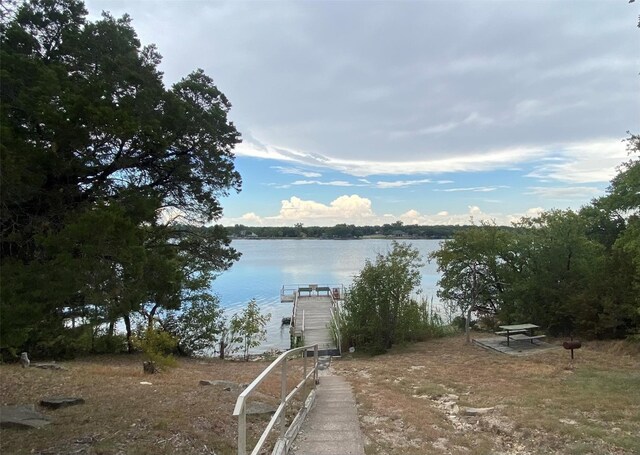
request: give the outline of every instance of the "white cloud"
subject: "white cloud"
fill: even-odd
[[[331,181],[325,182],[314,180],[298,180],[291,183],[290,185],[298,186],[305,185],[309,185],[332,186],[345,187],[358,186],[346,181]]]
[[[249,224],[254,225],[258,224],[259,225],[263,224],[263,222],[262,218],[257,215],[253,212],[250,212],[243,215],[242,214],[241,220],[244,222],[241,224]]]
[[[326,226],[341,223],[362,224],[371,220],[374,216],[371,207],[371,200],[355,195],[344,195],[339,197],[327,205],[311,200],[304,200],[297,197],[293,196],[288,200],[281,201],[281,208],[279,214],[275,216],[264,217],[268,222],[280,225],[286,225],[298,222],[302,222],[308,225],[317,225]]]
[[[311,178],[315,178],[323,176],[321,173],[310,171],[306,171],[301,169],[289,167],[276,166],[272,166],[272,168],[283,174],[287,174],[300,175],[304,177]]]
[[[388,213],[377,215],[374,211],[370,200],[355,194],[341,196],[328,204],[310,200],[306,200],[293,196],[289,199],[281,201],[281,209],[277,215],[271,215],[259,216],[252,212],[246,214],[239,218],[224,218],[221,223],[225,225],[243,224],[249,226],[291,226],[297,223],[302,223],[308,226],[331,226],[341,223],[360,225],[381,225],[401,221],[407,225],[466,225],[472,223],[490,222],[499,225],[510,225],[524,217],[535,217],[545,210],[540,207],[531,208],[521,213],[506,214],[485,212],[477,205],[469,206],[467,211],[462,213],[452,213],[448,211],[441,211],[434,214],[422,214],[417,210],[411,209],[399,215]]]
[[[410,180],[388,181],[380,181],[376,182],[375,187],[382,189],[393,188],[400,188],[428,183],[432,183],[430,179],[421,179],[417,180]]]
[[[348,174],[360,177],[365,177],[369,175],[403,175],[433,173],[471,172],[511,168],[515,162],[529,162],[546,156],[549,152],[537,147],[514,147],[510,148],[488,151],[478,151],[471,154],[453,155],[428,159],[384,162],[372,160],[365,161],[334,158],[326,158],[324,165]]]
[[[454,188],[444,189],[436,189],[433,191],[448,192],[490,192],[495,191],[502,188],[510,188],[507,186],[499,185],[501,186],[479,187]]]
[[[527,192],[525,194],[535,195],[551,199],[584,199],[590,197],[594,197],[602,193],[600,189],[594,187],[580,186],[571,186],[569,187],[529,187]]]
[[[577,183],[608,182],[616,173],[616,169],[627,157],[625,144],[617,139],[603,140],[570,144],[559,148],[553,160],[548,160],[535,167],[535,169],[526,176],[545,181],[558,181],[576,184]]]

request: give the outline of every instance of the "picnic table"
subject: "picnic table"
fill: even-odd
[[[534,335],[534,330],[540,327],[530,323],[525,324],[503,325],[498,327],[503,330],[494,333],[498,335],[506,336],[507,346],[510,346],[510,340],[523,341],[530,341],[533,345],[533,340],[544,338],[546,335]]]

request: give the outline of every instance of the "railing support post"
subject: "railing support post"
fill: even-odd
[[[318,344],[314,345],[314,388],[315,390],[317,384],[318,384]]]
[[[246,455],[246,417],[245,406],[242,406],[242,410],[238,416],[238,455]]]
[[[286,408],[287,386],[287,358],[282,362],[281,383],[281,404],[284,404],[285,407],[280,418],[280,438],[284,438],[286,430]]]
[[[303,389],[303,398],[306,399],[307,378],[307,351],[306,349],[302,351],[303,361],[303,378],[304,382]]]

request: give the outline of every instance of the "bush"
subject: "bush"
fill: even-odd
[[[177,345],[177,340],[168,332],[149,327],[142,338],[138,337],[134,338],[134,347],[141,349],[148,360],[159,365],[170,367],[176,365],[176,361],[172,354],[175,350]]]

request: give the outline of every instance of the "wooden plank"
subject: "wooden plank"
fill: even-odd
[[[516,334],[512,336],[510,334],[509,338],[513,340],[521,341],[545,338],[547,336],[545,335],[540,335],[530,336],[522,334]]]
[[[513,331],[501,331],[495,332],[496,335],[500,335],[504,336],[508,334],[511,335],[511,334],[526,333],[526,330],[515,330]]]
[[[296,336],[302,336],[302,330],[303,313],[304,315],[304,344],[318,344],[320,350],[331,349],[337,349],[329,328],[331,317],[332,300],[330,296],[320,295],[313,296],[299,296],[297,302],[295,329]]]

